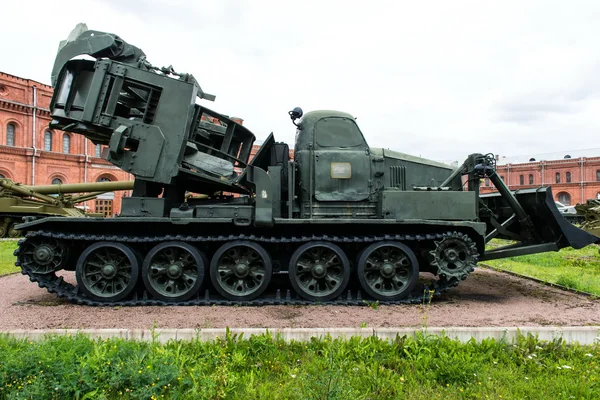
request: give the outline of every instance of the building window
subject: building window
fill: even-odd
[[[596,173],[596,181],[600,182],[600,170],[597,170]]]
[[[0,179],[5,179],[6,177],[2,174],[0,174]]]
[[[524,185],[524,175],[520,175],[519,178],[520,185]]]
[[[504,180],[504,176],[501,175],[500,177],[503,182]]]
[[[10,123],[7,126],[7,130],[6,145],[10,146],[14,146],[15,144],[15,133],[16,129],[14,124]]]
[[[556,183],[560,183],[560,172],[557,172],[555,175],[555,181]]]
[[[68,134],[64,134],[63,137],[63,153],[67,153],[66,154],[70,153],[70,137]]]
[[[113,216],[113,206],[114,192],[111,192],[104,195],[100,195],[95,202],[95,212],[99,213],[103,213],[107,217]],[[101,176],[95,181],[100,182],[110,182],[113,180],[106,176]]]
[[[558,194],[558,201],[564,205],[568,205],[567,206],[571,204],[571,197],[569,193],[565,192],[562,192]]]
[[[51,184],[56,185],[61,184],[64,182],[59,178],[54,178],[51,183]]]
[[[103,213],[105,217],[111,217],[113,214],[113,200],[100,199],[96,199],[98,200],[95,200],[95,212],[98,213]]]
[[[565,177],[566,183],[571,183],[571,172],[566,172],[566,179]]]
[[[533,185],[534,183],[534,178],[533,174],[529,174],[529,185]]]
[[[489,178],[485,178],[485,186],[488,187],[490,186],[490,182]]]
[[[44,151],[52,151],[52,132],[50,131],[46,131],[44,135]]]
[[[101,158],[101,145],[99,144],[98,143],[95,147],[95,156],[99,158]]]

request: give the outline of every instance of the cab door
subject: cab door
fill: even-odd
[[[368,145],[354,120],[349,117],[323,117],[316,123],[314,139],[314,163],[313,167],[315,187],[315,198],[319,201],[361,201],[367,199],[370,193],[371,165]]]

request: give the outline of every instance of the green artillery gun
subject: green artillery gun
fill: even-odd
[[[13,238],[21,236],[22,232],[14,227],[26,217],[63,216],[68,217],[102,216],[103,214],[86,213],[76,205],[94,199],[103,193],[119,190],[132,190],[134,181],[120,181],[87,183],[29,186],[20,184],[5,178],[0,180],[0,238],[8,237]]]
[[[578,215],[584,219],[581,226],[582,229],[595,235],[600,237],[600,200],[589,200],[584,204],[577,204],[575,207]]]
[[[432,294],[440,295],[468,277],[478,261],[558,250],[570,246],[578,249],[600,239],[571,225],[557,210],[550,187],[510,191],[497,173],[494,154],[471,154],[459,168],[399,152],[370,146],[352,114],[326,110],[305,113],[298,107],[289,112],[296,131],[293,161],[289,156],[289,146],[268,135],[253,158],[249,158],[256,137],[251,131],[226,116],[201,105],[198,100],[214,100],[214,96],[206,94],[192,75],[151,65],[142,51],[114,34],[84,30],[61,46],[51,75],[55,91],[50,105],[51,127],[82,135],[95,143],[109,147],[104,159],[136,177],[131,197],[123,198],[121,214],[116,218],[47,217],[18,225],[29,233],[15,253],[23,273],[49,291],[78,304],[96,305],[241,304],[363,304],[366,299],[389,304],[422,302]],[[492,238],[510,239],[516,244],[494,249],[485,249]],[[499,192],[480,195],[480,181],[487,177]],[[60,270],[75,271],[76,287],[56,275]],[[207,195],[197,198],[186,196],[187,192]],[[422,277],[433,277],[423,284]],[[89,59],[74,59],[85,54]]]

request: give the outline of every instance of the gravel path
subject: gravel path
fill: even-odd
[[[531,326],[552,325],[567,326],[600,325],[600,300],[594,299],[538,284],[532,281],[485,269],[478,269],[463,283],[429,305],[381,306],[376,310],[368,307],[332,306],[196,307],[147,307],[97,308],[70,304],[41,289],[20,274],[0,278],[0,330],[17,329],[75,328],[151,328],[155,323],[158,328],[197,328],[250,327],[294,328],[307,327],[369,327],[418,327],[424,324],[431,327],[466,326]]]

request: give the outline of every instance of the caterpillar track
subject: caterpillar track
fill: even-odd
[[[266,244],[293,244],[298,245],[314,242],[328,242],[340,245],[367,245],[384,241],[396,241],[414,245],[419,242],[432,243],[454,235],[449,232],[445,234],[361,236],[330,236],[326,235],[279,237],[269,237],[250,235],[206,236],[176,235],[134,237],[123,235],[92,235],[38,231],[28,233],[26,238],[19,241],[19,247],[14,253],[17,258],[16,265],[21,267],[23,274],[40,287],[72,303],[89,306],[201,306],[218,305],[231,306],[235,305],[252,306],[277,305],[312,305],[316,304],[331,305],[362,306],[375,303],[393,305],[423,303],[441,295],[459,284],[462,278],[443,276],[426,283],[421,283],[405,298],[398,300],[376,300],[367,295],[365,297],[360,289],[345,290],[343,294],[332,300],[318,302],[307,300],[297,295],[289,285],[284,284],[279,287],[269,287],[260,298],[249,300],[234,300],[225,298],[217,293],[213,288],[202,288],[190,299],[183,301],[167,301],[154,298],[144,287],[141,279],[129,298],[118,301],[99,301],[89,298],[77,286],[67,282],[55,272],[40,274],[23,265],[22,249],[26,247],[27,242],[37,238],[47,238],[62,241],[71,247],[87,243],[109,242],[126,244],[131,246],[169,242],[180,242],[192,244],[223,243],[243,240]],[[288,271],[278,271],[277,276],[286,277]],[[474,264],[466,269],[466,275],[473,271]]]

